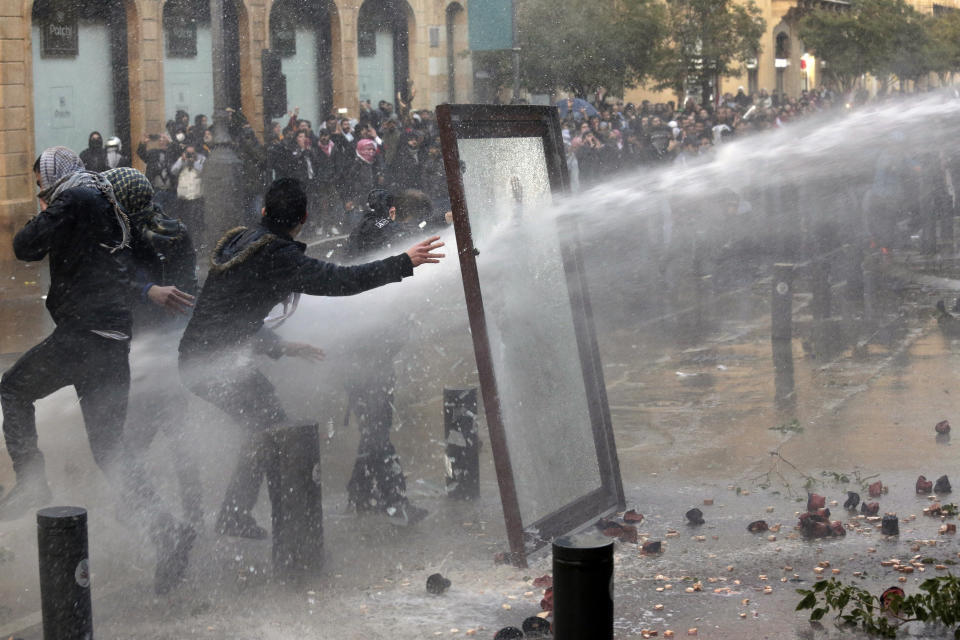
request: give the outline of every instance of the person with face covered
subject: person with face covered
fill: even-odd
[[[124,438],[133,455],[144,455],[159,431],[163,431],[167,437],[172,461],[180,487],[180,497],[185,518],[197,529],[203,526],[202,496],[199,469],[180,429],[186,423],[188,398],[180,383],[174,345],[186,324],[186,315],[192,306],[198,286],[196,272],[196,254],[188,231],[180,221],[169,218],[153,201],[154,189],[144,174],[133,168],[117,168],[101,174],[112,184],[118,202],[128,214],[131,227],[132,279],[138,302],[133,305],[134,339],[132,344],[134,373]]]
[[[391,188],[396,193],[406,189],[422,189],[421,179],[423,159],[423,143],[425,136],[422,131],[415,130],[403,134],[393,162],[390,166]]]
[[[427,514],[426,510],[411,504],[407,498],[405,477],[399,456],[390,439],[396,381],[394,359],[407,341],[405,323],[399,318],[389,323],[391,330],[359,345],[350,364],[343,373],[348,402],[347,421],[352,412],[358,422],[360,437],[356,459],[347,487],[349,505],[359,514],[373,514],[385,517],[389,522],[403,526],[422,520]],[[371,259],[379,254],[427,235],[418,223],[432,218],[430,198],[420,190],[401,191],[396,197],[385,189],[374,189],[367,196],[367,213],[348,238],[347,249],[348,261],[353,262]]]
[[[338,191],[338,185],[340,181],[340,175],[343,168],[345,154],[335,143],[327,130],[321,129],[318,133],[315,156],[315,195],[317,203],[316,211],[319,219],[316,225],[325,232],[335,235],[342,231],[344,224],[342,209],[342,205]]]
[[[188,525],[179,523],[160,508],[159,501],[136,462],[124,450],[122,436],[130,385],[129,346],[132,329],[131,282],[128,266],[131,237],[129,219],[117,201],[111,184],[101,174],[86,171],[78,155],[63,146],[44,150],[34,165],[41,211],[15,235],[12,247],[19,260],[38,261],[49,256],[50,286],[45,303],[56,325],[52,334],[21,356],[0,380],[4,436],[18,482],[0,501],[0,520],[16,519],[50,502],[51,493],[46,481],[44,458],[38,446],[34,402],[65,386],[75,386],[94,461],[120,491],[121,513],[134,515],[132,522],[147,523],[147,531],[157,546],[156,591],[164,594],[181,581],[196,532]]]
[[[122,149],[122,143],[119,137],[113,136],[106,141],[105,150],[105,158],[106,170],[113,169],[120,167],[131,167],[131,162],[129,155],[124,153]]]
[[[106,153],[104,146],[102,135],[98,131],[94,131],[89,135],[88,142],[88,147],[80,153],[80,159],[87,170],[95,172],[100,172],[110,168],[107,164]]]

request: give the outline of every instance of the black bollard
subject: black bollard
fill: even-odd
[[[899,535],[898,517],[893,514],[887,514],[883,516],[881,523],[881,534],[888,536],[895,536]]]
[[[559,538],[553,544],[554,640],[580,640],[587,638],[594,640],[613,640],[613,541],[579,535],[575,538]]]
[[[778,408],[788,408],[794,405],[794,373],[792,347],[792,301],[794,268],[793,264],[778,263],[774,265],[771,310],[771,334],[774,370],[775,370],[775,400]]]
[[[88,556],[87,511],[78,507],[50,507],[37,511],[39,567],[43,634],[44,640],[86,640],[93,637],[90,579]]]
[[[812,296],[811,305],[811,313],[815,322],[827,319],[831,316],[831,289],[829,280],[830,270],[830,261],[825,258],[817,258],[810,266]]]
[[[863,289],[864,320],[871,320],[878,319],[880,315],[879,282],[877,267],[878,258],[874,255],[870,255],[865,257],[862,263]]]
[[[855,245],[845,245],[841,258],[841,277],[846,283],[843,289],[843,315],[848,320],[858,319],[863,311],[864,285],[862,265],[863,257],[862,249]]]
[[[267,478],[272,510],[272,554],[274,573],[279,579],[295,579],[318,573],[323,564],[323,529],[318,424],[279,428],[266,432],[265,443],[269,451]]]
[[[447,474],[446,484],[448,497],[465,500],[479,498],[479,435],[476,420],[478,405],[477,388],[455,389],[445,388],[443,392],[444,408],[444,425],[446,448]]]

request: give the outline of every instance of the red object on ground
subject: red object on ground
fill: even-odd
[[[643,514],[639,513],[632,509],[624,513],[623,520],[628,523],[638,523],[642,522],[644,518]]]
[[[649,540],[649,541],[644,542],[641,549],[644,554],[650,555],[657,554],[661,553],[662,549],[662,545],[660,541]]]
[[[545,611],[553,611],[553,590],[552,586],[546,589],[543,597],[540,603],[541,609]]]
[[[878,497],[882,495],[884,488],[882,482],[879,480],[869,485],[869,495],[872,497]]]
[[[916,482],[915,490],[917,494],[928,494],[932,491],[933,487],[933,482],[928,480],[922,475],[920,475]]]
[[[552,587],[552,576],[548,575],[544,575],[533,580],[532,586],[539,588],[547,588]]]
[[[825,507],[826,503],[826,498],[814,493],[808,494],[807,511],[814,512]]]
[[[861,514],[868,516],[876,516],[879,512],[880,505],[876,502],[871,502],[869,503],[862,503],[861,510]]]
[[[890,587],[883,592],[879,598],[882,609],[887,610],[890,606],[893,598],[898,597],[902,601],[905,596],[905,593],[901,587]]]
[[[940,434],[944,434],[949,433],[951,428],[949,423],[947,420],[943,420],[935,425],[935,429],[936,433]]]
[[[846,534],[846,529],[841,521],[833,521],[830,526],[831,532],[835,537],[844,537]]]
[[[631,525],[623,525],[619,537],[620,542],[636,544],[638,541],[638,531],[636,527]]]

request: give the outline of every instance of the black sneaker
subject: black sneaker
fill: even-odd
[[[177,523],[159,534],[157,538],[157,562],[155,572],[155,592],[159,595],[167,594],[181,583],[189,561],[189,554],[196,537],[196,531],[190,526],[183,523]]]
[[[262,540],[267,538],[269,534],[266,529],[258,525],[253,516],[246,514],[241,514],[231,513],[227,515],[221,514],[218,519],[216,528],[217,534],[235,537],[239,537],[256,540]]]
[[[0,501],[0,521],[16,520],[31,512],[48,505],[52,499],[52,495],[46,480],[42,477],[19,481]]]

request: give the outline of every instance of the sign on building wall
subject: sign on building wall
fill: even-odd
[[[56,129],[72,129],[74,126],[74,109],[73,86],[59,86],[50,88],[50,118],[51,128]]]
[[[41,23],[41,56],[76,56],[78,52],[78,18],[76,8],[66,3],[61,3],[56,8],[44,14]]]
[[[270,23],[271,29],[271,49],[283,57],[291,57],[296,55],[296,22],[293,17],[285,10],[282,8],[272,14]]]
[[[186,15],[171,12],[171,15],[164,15],[166,42],[166,52],[169,57],[197,57],[197,23],[195,18]]]
[[[513,45],[513,17],[512,0],[470,0],[468,6],[468,24],[470,49],[476,51],[512,49]]]

